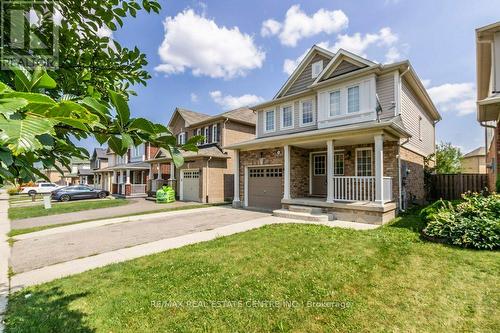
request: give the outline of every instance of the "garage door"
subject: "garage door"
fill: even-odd
[[[182,180],[182,184],[183,196],[182,200],[189,201],[200,201],[199,192],[199,181],[200,175],[199,170],[182,170],[183,174],[181,178]]]
[[[282,181],[283,171],[283,167],[258,167],[254,168],[249,168],[248,175],[248,206],[252,207],[268,209],[277,209],[281,208],[281,201],[283,194],[283,186]]]

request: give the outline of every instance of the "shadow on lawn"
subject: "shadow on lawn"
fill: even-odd
[[[40,291],[24,291],[13,294],[9,299],[9,304],[7,314],[5,320],[6,328],[6,332],[82,332],[86,333],[95,332],[95,330],[87,326],[84,322],[86,314],[82,312],[70,308],[72,302],[87,295],[87,293],[72,294],[70,295],[66,294],[59,288],[52,288],[52,289]]]
[[[415,207],[399,215],[394,222],[389,225],[389,227],[398,228],[402,228],[407,229],[413,232],[420,233],[424,229],[425,225],[424,221],[419,217],[419,212],[420,214],[421,207]]]

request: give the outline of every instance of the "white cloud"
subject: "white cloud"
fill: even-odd
[[[191,102],[196,103],[200,100],[199,99],[197,95],[198,94],[192,93],[190,95]]]
[[[475,87],[473,83],[445,83],[445,84],[426,89],[439,110],[445,112],[451,111],[455,112],[460,116],[462,116],[476,112],[475,93]]]
[[[431,80],[432,79],[421,79],[421,81],[425,88],[428,88],[430,86]]]
[[[345,34],[337,36],[337,41],[333,44],[327,41],[320,42],[316,45],[335,53],[341,48],[363,57],[367,57],[365,52],[370,46],[389,47],[386,54],[386,62],[392,62],[401,59],[402,55],[395,45],[398,40],[398,36],[388,27],[383,27],[378,33],[372,34],[369,33],[364,35],[357,33],[350,35]],[[291,74],[308,52],[307,50],[296,59],[285,59],[283,66],[283,71],[289,75]]]
[[[212,91],[209,93],[213,101],[223,107],[224,110],[229,110],[236,109],[240,107],[245,107],[254,105],[264,101],[262,97],[254,95],[249,94],[245,94],[240,96],[224,95],[219,91]]]
[[[263,37],[274,35],[278,35],[280,42],[284,45],[294,47],[299,40],[322,33],[332,34],[340,31],[348,26],[348,18],[342,10],[337,10],[329,11],[322,8],[310,16],[301,10],[299,5],[293,5],[287,10],[284,22],[279,22],[270,18],[262,23],[261,34]]]
[[[268,19],[262,23],[261,32],[261,36],[265,37],[275,35],[279,32],[282,26],[283,25],[279,22],[273,19]]]
[[[209,77],[229,79],[240,76],[245,76],[249,70],[261,67],[265,58],[265,53],[255,45],[253,39],[250,35],[240,32],[239,27],[227,28],[223,26],[218,26],[215,21],[199,15],[191,9],[187,9],[173,17],[167,17],[164,22],[165,35],[164,40],[158,50],[162,63],[154,68],[155,70],[167,74],[184,73],[187,69],[191,69],[193,75],[198,76],[204,75]]]

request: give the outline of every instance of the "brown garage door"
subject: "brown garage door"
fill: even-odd
[[[277,209],[281,208],[281,201],[283,194],[283,185],[282,181],[283,171],[283,167],[257,167],[253,168],[249,168],[248,175],[248,206],[253,207],[267,209]]]

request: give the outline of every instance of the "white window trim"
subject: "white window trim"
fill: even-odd
[[[276,109],[269,109],[264,111],[263,112],[264,117],[263,122],[264,126],[263,131],[264,133],[268,133],[275,132],[276,130]],[[267,128],[267,113],[269,112],[273,112],[274,123],[273,124],[273,128],[269,130]]]
[[[358,151],[366,151],[364,150],[370,151],[371,159],[371,165],[370,165],[372,177],[374,176],[374,163],[373,159],[374,157],[373,148],[369,147],[364,147],[362,148],[356,148],[355,151],[355,175],[358,176],[358,167],[357,169],[358,162],[358,158],[357,160],[358,155]],[[360,176],[363,177],[369,177],[367,176]]]
[[[344,176],[345,174],[345,155],[343,150],[341,151],[334,151],[334,167],[333,165],[334,172],[334,176]],[[337,162],[337,158],[336,160],[335,155],[342,155],[343,167],[343,172],[344,173],[340,174],[335,173],[335,163]]]
[[[315,105],[314,98],[307,98],[309,99],[304,99],[299,101],[299,125],[300,127],[304,127],[314,125],[315,121]],[[303,102],[307,102],[310,101],[312,105],[312,121],[308,123],[303,123]]]
[[[176,143],[181,144],[185,144],[186,140],[186,132],[180,132],[178,135],[177,140],[178,142]]]
[[[198,128],[196,131],[196,135],[199,136],[201,136],[201,131],[202,133],[201,128]]]
[[[311,65],[311,76],[312,78],[316,78],[320,75],[324,68],[323,67],[323,60],[318,60],[320,61],[313,62]],[[315,65],[319,63],[321,63],[321,68],[318,73],[315,74],[314,71]]]
[[[331,118],[337,118],[345,116],[347,114],[347,110],[344,111],[342,108],[342,94],[343,96],[342,90],[344,89],[336,89],[327,92],[328,96],[328,109],[327,118],[333,119]],[[340,114],[331,114],[331,104],[330,100],[331,96],[330,95],[335,92],[339,92],[339,108]]]
[[[208,143],[209,137],[209,127],[207,127],[209,126],[205,127],[203,131],[204,135],[204,139],[203,143],[206,144]]]
[[[215,125],[212,125],[212,141],[210,142],[214,143],[217,143],[217,126],[218,128],[217,124],[213,124]]]
[[[294,128],[294,106],[295,105],[291,104],[280,105],[280,129],[283,130],[290,129]],[[284,126],[284,116],[283,109],[287,107],[290,107],[291,109],[291,119],[292,121],[290,126]]]
[[[347,115],[360,114],[361,112],[361,83],[357,83],[355,84],[354,84],[346,86],[345,91],[347,92],[345,93],[346,99],[346,107],[345,114]],[[358,87],[358,111],[354,112],[349,112],[349,99],[348,92],[350,88],[356,88],[354,87]]]

